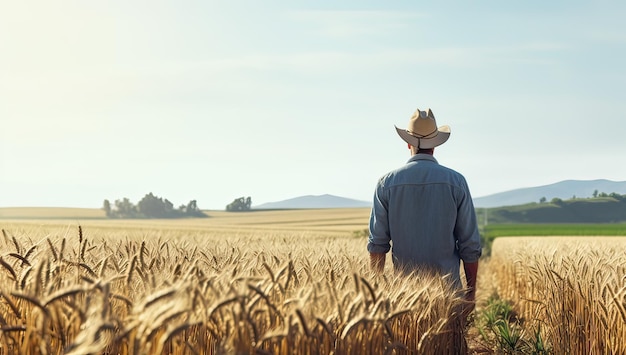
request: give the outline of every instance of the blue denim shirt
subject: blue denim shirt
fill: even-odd
[[[430,154],[418,154],[411,157],[406,165],[387,174],[380,179],[376,188],[370,220],[370,234],[367,248],[370,253],[387,253],[393,244],[392,259],[396,269],[428,268],[446,274],[451,274],[453,282],[457,287],[461,287],[460,272],[460,260],[470,263],[477,262],[481,255],[481,247],[474,206],[465,178],[458,172],[438,164],[437,160]]]

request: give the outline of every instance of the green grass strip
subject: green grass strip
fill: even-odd
[[[482,230],[486,237],[493,238],[503,236],[626,236],[626,223],[618,224],[497,224],[485,226]]]

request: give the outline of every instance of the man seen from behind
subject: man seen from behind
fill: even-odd
[[[460,265],[462,260],[466,281],[466,289],[465,298],[471,306],[466,312],[472,311],[474,303],[479,259],[481,255],[481,246],[474,207],[468,186],[463,175],[438,163],[434,156],[434,148],[446,142],[450,135],[450,128],[446,126],[438,127],[431,109],[422,112],[418,109],[410,119],[407,129],[396,128],[397,133],[407,143],[412,155],[405,165],[385,175],[377,182],[370,219],[370,233],[367,247],[373,269],[382,273],[385,263],[386,253],[392,250],[392,260],[395,269],[407,271],[422,269],[434,270],[442,275],[450,275],[453,285],[459,290],[463,289],[460,273]]]

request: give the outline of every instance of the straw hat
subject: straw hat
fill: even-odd
[[[446,142],[451,134],[450,127],[446,125],[445,126],[437,127],[435,118],[431,110],[425,111],[421,111],[417,109],[409,121],[407,129],[402,129],[395,127],[398,134],[403,140],[414,147],[427,149],[436,147]]]

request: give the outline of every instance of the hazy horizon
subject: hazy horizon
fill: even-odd
[[[0,4],[0,207],[44,206],[100,208],[102,201],[128,198],[135,203],[150,191],[179,205],[195,198],[202,209],[222,209],[236,197],[251,196],[254,205],[306,195],[329,194],[368,202],[379,177],[405,163],[410,155],[393,126],[404,127],[414,110],[431,108],[439,125],[451,125],[451,139],[434,152],[440,163],[464,174],[475,198],[519,188],[539,186],[566,180],[626,180],[626,167],[619,163],[626,152],[623,88],[626,84],[626,3],[615,1],[567,1],[508,3],[490,1],[460,2],[295,1],[163,2],[121,1],[56,3],[38,0]]]

